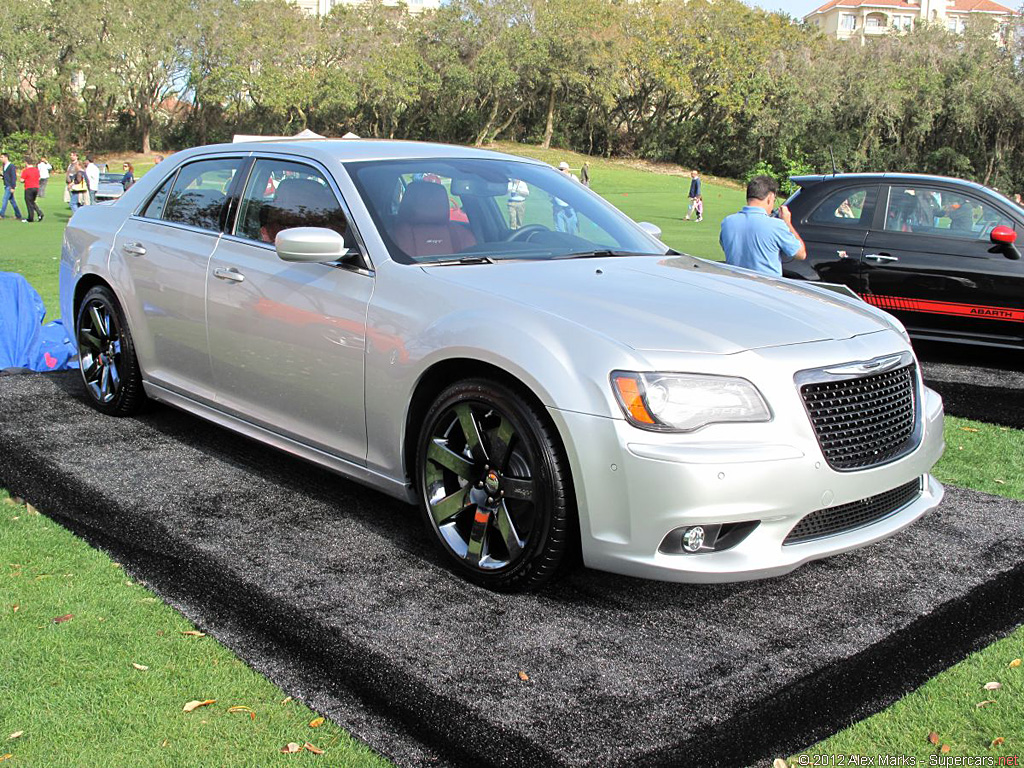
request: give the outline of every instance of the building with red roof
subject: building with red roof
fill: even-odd
[[[993,0],[830,0],[803,18],[807,23],[815,25],[825,33],[840,39],[851,39],[863,44],[874,37],[897,32],[909,31],[924,21],[945,26],[950,32],[959,33],[975,20],[985,18],[995,21],[995,36],[1001,43],[1005,43],[1010,31],[1015,14],[1014,10]]]

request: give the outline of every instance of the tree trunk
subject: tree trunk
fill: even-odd
[[[147,155],[151,153],[151,144],[150,142],[152,123],[151,119],[147,116],[141,116],[140,125],[142,138],[141,145],[141,150],[142,154]]]
[[[549,150],[553,134],[553,120],[555,104],[555,86],[552,85],[549,96],[546,126],[542,148]]]
[[[492,129],[499,107],[499,99],[495,98],[487,121],[484,127],[477,135],[473,145],[478,147],[482,146],[488,135]]]

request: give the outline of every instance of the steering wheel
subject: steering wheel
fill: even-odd
[[[530,236],[538,232],[546,232],[550,231],[546,226],[538,224],[528,224],[512,231],[501,240],[504,242],[510,242],[529,241]]]

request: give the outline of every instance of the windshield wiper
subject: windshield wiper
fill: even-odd
[[[464,256],[456,258],[425,262],[420,262],[419,266],[446,266],[461,265],[484,264],[493,264],[494,262],[491,258],[484,256]]]
[[[596,258],[619,257],[639,256],[650,255],[665,255],[663,254],[653,254],[638,252],[605,249],[607,250],[598,250],[578,252],[554,256],[554,259]]]

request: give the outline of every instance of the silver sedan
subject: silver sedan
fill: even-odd
[[[420,506],[425,527],[453,568],[470,580],[494,589],[535,589],[560,571],[579,550],[586,566],[670,581],[728,581],[783,574],[806,562],[888,537],[938,504],[944,491],[929,473],[943,449],[941,398],[924,386],[905,332],[894,318],[853,298],[677,254],[660,243],[656,227],[636,224],[578,182],[542,163],[480,150],[406,142],[309,140],[209,146],[177,153],[145,176],[112,205],[80,208],[67,228],[60,269],[62,315],[74,323],[85,390],[96,409],[115,416],[133,414],[148,398],[178,407]]]

